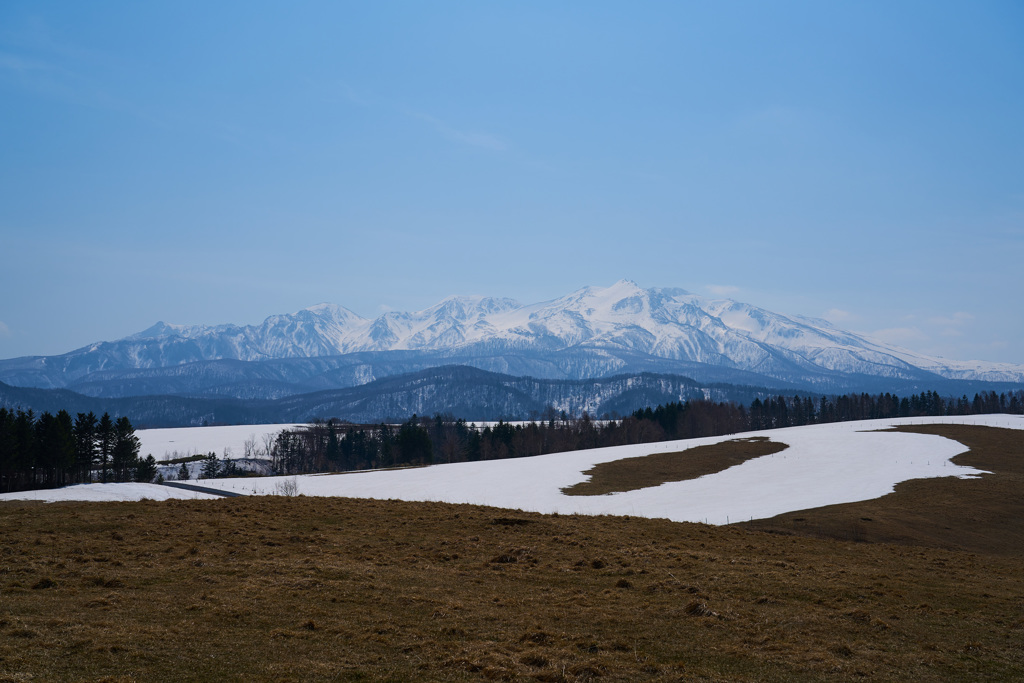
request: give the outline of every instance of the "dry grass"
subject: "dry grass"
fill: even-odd
[[[964,551],[764,533],[741,527],[715,527],[622,517],[547,516],[482,507],[362,500],[271,497],[134,503],[0,505],[0,681],[45,680],[654,680],[805,681],[826,680],[1019,680],[1024,678],[1024,552],[983,555]],[[958,512],[977,515],[987,533],[998,533],[998,490],[959,480]],[[1010,462],[971,443],[973,456],[1001,474],[978,481],[1014,480],[1007,491],[1022,496]],[[1005,527],[1012,536],[1020,516]]]
[[[688,480],[723,471],[751,459],[780,452],[789,446],[782,443],[772,442],[766,437],[749,437],[698,447],[676,452],[657,453],[645,456],[627,458],[599,464],[583,473],[589,475],[591,479],[561,490],[567,495],[598,495],[635,490],[659,485],[664,483]]]
[[[712,680],[832,680],[872,676],[905,681],[1024,677],[1021,560],[985,558],[939,550],[847,543],[642,519],[535,515],[468,506],[299,497],[77,505],[6,505],[0,508],[0,680],[448,680],[515,679],[551,681],[705,678]]]

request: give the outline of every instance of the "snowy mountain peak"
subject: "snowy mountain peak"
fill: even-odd
[[[141,333],[118,341],[91,345],[57,358],[61,361],[44,365],[72,368],[79,378],[97,370],[171,367],[198,361],[229,359],[255,361],[397,351],[441,354],[441,358],[493,358],[504,367],[518,354],[576,354],[581,360],[561,370],[568,377],[583,378],[616,372],[635,364],[671,371],[675,362],[681,370],[700,364],[750,372],[784,381],[815,384],[834,374],[924,380],[930,377],[1024,382],[1024,367],[1007,364],[948,361],[919,354],[839,329],[827,322],[806,317],[782,315],[734,300],[708,299],[677,288],[642,288],[631,280],[621,280],[608,287],[585,287],[554,300],[524,305],[511,299],[476,296],[451,296],[424,310],[413,312],[390,311],[373,319],[362,318],[341,305],[323,303],[289,314],[268,317],[261,325],[180,326],[159,322]]]
[[[143,331],[133,334],[125,339],[134,339],[138,340],[156,338],[176,334],[176,326],[170,325],[162,321],[159,321]]]
[[[156,339],[163,337],[191,337],[211,329],[207,326],[203,325],[183,325],[169,324],[162,321],[159,321],[147,329],[125,338],[127,340],[133,340]]]
[[[363,319],[350,310],[340,305],[329,303],[321,303],[302,310],[318,315],[322,317],[341,321],[342,320]]]
[[[437,304],[417,313],[428,317],[448,317],[460,320],[476,319],[480,317],[522,307],[520,303],[512,299],[506,298],[495,298],[479,296],[453,296],[446,298]]]

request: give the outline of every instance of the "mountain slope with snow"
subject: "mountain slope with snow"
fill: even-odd
[[[99,373],[171,367],[215,360],[263,361],[404,352],[411,357],[443,354],[446,363],[474,364],[491,370],[506,371],[487,363],[523,354],[559,356],[559,377],[578,379],[637,370],[634,358],[659,363],[698,365],[736,370],[811,387],[826,386],[834,376],[864,376],[910,380],[949,379],[1024,383],[1024,366],[976,361],[962,362],[926,356],[837,328],[823,320],[783,315],[736,301],[708,299],[671,287],[644,289],[625,279],[607,288],[587,287],[552,301],[523,305],[513,300],[482,297],[452,297],[418,312],[389,312],[374,319],[363,318],[341,306],[322,304],[287,315],[272,316],[259,325],[178,326],[162,323],[119,341],[97,343],[60,356],[0,360],[0,381],[22,386],[65,387]]]

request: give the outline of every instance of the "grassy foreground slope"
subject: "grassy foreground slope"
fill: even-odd
[[[681,680],[1024,680],[1024,569],[1019,502],[1024,498],[1020,431],[946,425],[912,428],[959,439],[972,449],[956,461],[995,472],[975,480],[934,479],[901,484],[892,496],[725,528],[637,518],[542,515],[475,506],[327,498],[250,497],[217,500],[122,503],[0,503],[0,680]]]
[[[711,680],[860,680],[866,676],[907,680],[1019,679],[1024,676],[1023,560],[933,549],[836,541],[635,518],[537,515],[470,506],[340,499],[278,497],[104,504],[6,504],[0,507],[0,680],[450,680],[515,679],[548,681],[705,678]]]

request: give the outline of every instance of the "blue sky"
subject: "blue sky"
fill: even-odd
[[[417,310],[453,294],[485,294],[534,302],[625,278],[748,302],[781,312],[826,317],[840,326],[940,356],[1024,363],[1024,8],[1020,2],[677,2],[621,3],[59,2],[0,2],[0,351],[0,357],[61,353],[93,341],[123,337],[156,322],[246,324],[322,302],[340,303],[367,317],[390,309]]]

